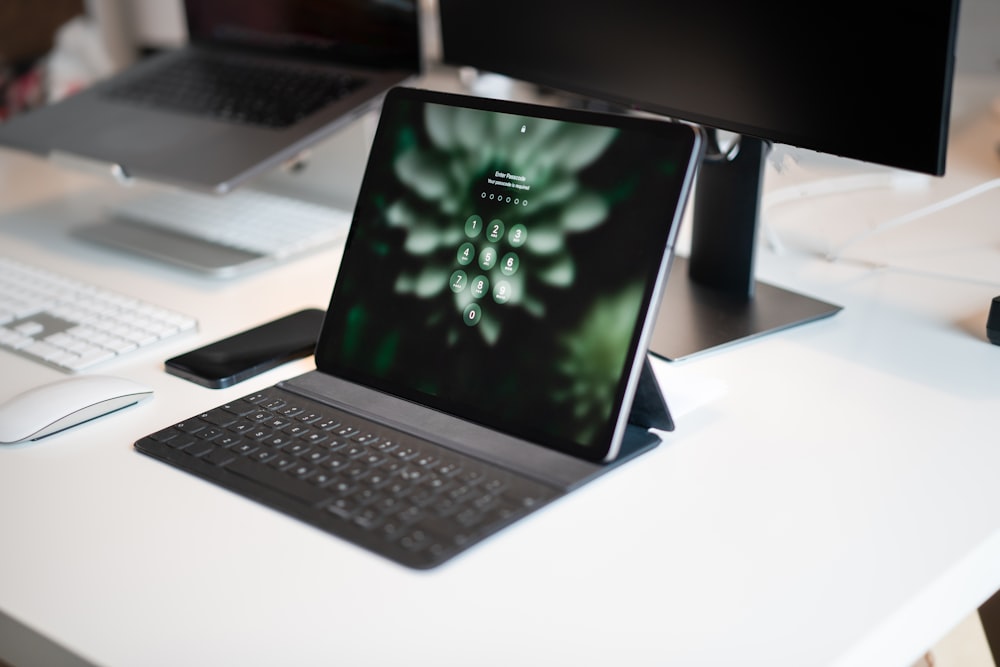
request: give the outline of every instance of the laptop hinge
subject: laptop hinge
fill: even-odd
[[[129,185],[133,184],[133,179],[124,165],[118,163],[105,161],[64,151],[52,149],[48,154],[49,160],[61,167],[87,173],[112,177],[119,185]]]

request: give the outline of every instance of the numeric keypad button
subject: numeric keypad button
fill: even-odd
[[[499,242],[503,237],[505,229],[504,223],[499,219],[494,219],[489,224],[487,229],[486,238],[492,242]]]
[[[497,262],[498,254],[495,248],[487,247],[480,253],[478,265],[484,270],[489,270],[493,268]]]
[[[458,294],[464,290],[468,282],[468,276],[463,270],[456,270],[451,275],[449,281],[450,290]]]
[[[481,217],[477,215],[470,215],[467,219],[465,225],[465,232],[467,237],[472,238],[476,238],[481,234],[483,227],[483,222]]]
[[[510,230],[508,237],[508,243],[515,248],[519,248],[525,244],[527,240],[527,228],[522,224],[515,224]]]
[[[471,264],[475,257],[475,246],[469,242],[465,242],[459,248],[457,254],[457,260],[460,265],[465,266]]]
[[[471,285],[472,285],[471,290],[473,297],[480,298],[489,292],[489,288],[490,286],[488,278],[484,275],[480,275],[472,280]]]

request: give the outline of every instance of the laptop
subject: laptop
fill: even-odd
[[[170,426],[136,442],[136,449],[412,568],[431,568],[655,445],[674,424],[650,368],[646,352],[683,208],[703,146],[698,129],[673,122],[528,105],[397,87],[386,97],[336,281],[315,351],[316,369]]]
[[[293,0],[256,0],[252,3],[227,0],[184,0],[189,42],[185,47],[145,59],[121,73],[54,104],[14,118],[0,126],[0,145],[37,153],[71,164],[109,169],[121,178],[140,178],[206,191],[225,193],[247,179],[290,158],[377,103],[386,90],[421,72],[421,59],[416,0],[324,0],[316,3]]]

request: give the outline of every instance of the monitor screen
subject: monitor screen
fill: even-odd
[[[668,326],[657,325],[650,350],[670,360],[832,315],[841,309],[836,305],[754,280],[754,264],[761,191],[766,157],[771,144],[779,143],[883,165],[938,175],[944,173],[959,0],[841,0],[819,4],[790,0],[580,0],[570,3],[553,0],[506,0],[501,10],[484,14],[479,3],[462,0],[439,0],[443,57],[447,64],[499,73],[537,85],[739,134],[735,149],[710,151],[700,170],[692,203],[693,221],[690,255],[671,274],[662,311],[676,314]]]
[[[391,2],[375,0],[236,0],[185,0],[185,12],[189,37],[194,42],[202,44],[223,44],[257,51],[278,50],[285,54],[293,52],[300,57],[341,63],[350,62],[371,67],[419,68],[420,54],[416,28],[418,15],[415,0],[398,0]]]
[[[911,170],[941,175],[944,170],[958,0],[919,2],[899,0],[849,0],[817,4],[792,0],[749,2],[745,0],[584,0],[568,3],[552,0],[507,0],[500,11],[483,14],[480,4],[463,0],[440,0],[443,57],[450,64],[471,66],[531,82],[766,140]]]

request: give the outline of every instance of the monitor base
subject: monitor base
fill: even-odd
[[[732,296],[690,281],[687,258],[676,257],[669,275],[649,348],[651,353],[671,361],[681,360],[706,351],[831,316],[843,308],[756,280],[754,297],[748,300]]]

